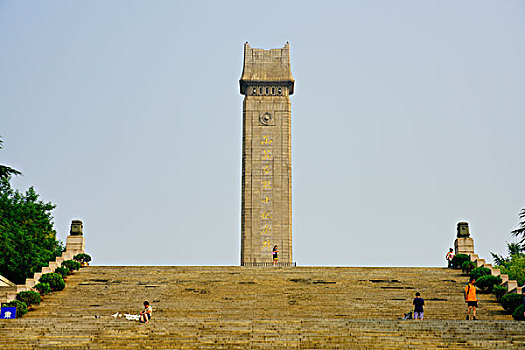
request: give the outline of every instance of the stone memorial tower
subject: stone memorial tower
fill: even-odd
[[[279,245],[279,265],[292,265],[292,259],[291,146],[291,103],[289,97],[294,92],[294,80],[291,73],[289,43],[285,44],[284,48],[267,50],[252,48],[247,42],[244,47],[244,65],[240,85],[240,92],[244,95],[243,108],[243,137],[242,182],[241,235],[241,266],[267,265],[272,263],[271,251],[274,245]]]

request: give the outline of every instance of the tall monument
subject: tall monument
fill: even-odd
[[[294,92],[294,80],[291,73],[289,43],[285,44],[284,48],[267,50],[253,48],[245,42],[243,71],[240,81],[240,92],[244,95],[243,108],[243,139],[242,184],[241,235],[241,266],[266,265],[272,262],[271,250],[277,244],[279,248],[279,265],[292,265],[292,239],[291,154],[291,103],[289,97]]]

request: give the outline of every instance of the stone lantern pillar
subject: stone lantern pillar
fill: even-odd
[[[85,251],[85,240],[83,236],[83,224],[81,220],[72,220],[71,224],[70,233],[66,240],[66,252],[74,255],[86,252]]]
[[[473,240],[470,236],[469,227],[467,222],[458,222],[457,227],[457,237],[454,243],[455,250],[455,254],[466,254],[470,256],[474,254],[474,245]]]

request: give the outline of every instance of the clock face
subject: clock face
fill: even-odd
[[[267,113],[262,114],[259,119],[260,119],[260,122],[264,125],[273,125],[273,117],[270,113],[266,112]]]

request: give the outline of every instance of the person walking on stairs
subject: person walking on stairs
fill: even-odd
[[[472,310],[472,319],[476,321],[476,309],[478,306],[478,301],[476,295],[475,279],[476,278],[472,277],[470,278],[470,282],[465,288],[465,300],[467,303],[467,311],[466,320],[469,320],[469,316]]]
[[[423,309],[424,303],[424,299],[420,297],[420,293],[418,292],[416,292],[415,297],[413,301],[414,309],[414,319],[423,319],[424,312]]]
[[[450,248],[446,255],[446,259],[448,262],[448,268],[453,268],[453,266],[452,261],[454,256],[453,249],[454,248]]]

